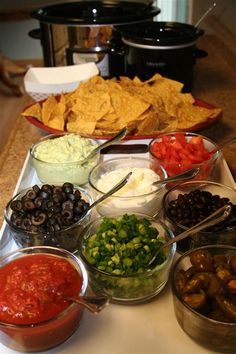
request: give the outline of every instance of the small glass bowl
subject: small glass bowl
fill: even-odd
[[[170,269],[176,249],[176,244],[174,243],[170,246],[165,248],[164,250],[167,257],[163,263],[144,273],[137,274],[130,276],[120,275],[109,273],[102,271],[90,264],[84,255],[85,244],[86,240],[94,234],[99,226],[103,221],[104,217],[99,217],[91,222],[86,231],[80,239],[79,256],[83,262],[87,270],[89,277],[89,285],[91,286],[95,293],[100,293],[108,296],[111,302],[123,304],[133,304],[146,302],[154,297],[162,291],[168,281]],[[162,222],[149,216],[136,213],[138,214],[133,214],[138,218],[144,218],[148,219],[153,227],[157,228],[160,237],[164,237],[167,242],[175,236],[170,229]],[[117,214],[110,217],[120,218],[123,215]]]
[[[214,352],[231,353],[235,353],[236,343],[236,322],[227,322],[217,319],[213,319],[207,316],[208,311],[204,316],[198,309],[193,309],[190,305],[183,301],[183,299],[179,290],[180,283],[177,279],[179,272],[183,270],[186,271],[191,267],[190,257],[194,251],[209,251],[213,255],[219,255],[228,256],[232,254],[236,254],[236,247],[225,245],[211,245],[207,246],[203,246],[187,252],[177,259],[173,266],[170,274],[170,278],[175,315],[178,322],[183,331],[199,344]],[[214,297],[211,302],[214,303]],[[214,306],[213,309],[217,310]]]
[[[234,216],[236,212],[236,190],[230,187],[217,182],[209,181],[190,181],[188,182],[184,182],[169,189],[164,196],[162,203],[163,218],[167,224],[173,231],[176,235],[181,233],[188,229],[188,227],[182,224],[175,221],[173,215],[172,217],[168,211],[168,208],[171,201],[173,201],[177,199],[179,195],[189,194],[193,191],[198,190],[202,191],[209,192],[213,195],[218,196],[221,198],[228,198],[234,206],[231,212],[232,216]],[[206,245],[215,244],[226,244],[236,246],[236,231],[235,220],[230,227],[229,225],[226,229],[222,229],[211,231],[201,231],[179,242],[177,246],[179,251],[184,252],[191,248],[198,247]]]
[[[73,303],[59,314],[46,321],[36,324],[23,325],[17,324],[10,324],[0,320],[0,342],[13,350],[25,352],[35,352],[44,351],[54,347],[60,344],[66,340],[78,329],[83,313],[83,306]],[[78,272],[82,280],[80,295],[84,295],[86,291],[88,283],[88,279],[86,270],[82,262],[75,256],[68,251],[51,247],[30,247],[28,248],[22,248],[7,254],[0,259],[0,268],[4,267],[8,263],[17,259],[31,255],[36,255],[43,254],[61,258],[70,262]]]
[[[124,195],[113,195],[97,206],[97,211],[101,216],[112,214],[115,212],[120,214],[133,212],[142,213],[152,216],[156,215],[160,212],[161,206],[161,201],[165,192],[165,183],[156,187],[150,192],[134,195],[132,188]],[[127,171],[131,171],[135,169],[141,169],[143,168],[152,170],[149,158],[133,157],[121,158],[115,158],[104,161],[95,166],[91,171],[89,175],[89,186],[94,200],[95,200],[103,196],[105,192],[117,183],[112,180],[110,186],[107,186],[107,190],[101,190],[98,186],[99,180],[111,172],[120,169],[126,169]],[[165,169],[160,165],[155,169],[156,176],[155,180],[161,179],[165,179],[167,176]],[[133,180],[131,175],[131,177],[124,189],[129,183]],[[152,182],[146,184],[149,189]],[[121,189],[119,193],[123,190]]]
[[[77,222],[77,223],[67,227],[57,232],[51,232],[43,233],[33,232],[27,231],[22,228],[17,227],[11,220],[12,210],[10,206],[13,201],[22,199],[22,197],[26,195],[27,191],[31,189],[31,186],[29,188],[22,190],[14,196],[8,203],[5,209],[4,213],[4,217],[10,233],[13,238],[15,242],[19,247],[42,246],[51,246],[65,249],[71,252],[77,250],[78,245],[78,241],[85,228],[91,217],[91,213],[90,211]],[[80,187],[74,188],[80,191],[82,199],[86,202],[90,204],[92,203],[92,199],[89,192],[84,189]]]
[[[71,140],[73,136],[81,138],[84,143],[88,143],[89,146],[94,148],[98,145],[98,141],[94,139],[82,137],[78,134],[74,133],[52,134],[44,137],[30,147],[30,155],[32,163],[36,171],[38,177],[41,183],[58,184],[65,182],[69,182],[78,185],[85,185],[88,181],[88,175],[91,169],[97,164],[100,159],[100,153],[98,153],[85,164],[82,166],[81,161],[88,155],[81,146],[73,146],[73,141]],[[48,150],[45,155],[46,157],[50,156],[50,160],[55,155],[55,162],[50,162],[46,161],[42,158],[36,157],[35,153],[40,144],[54,140],[54,139],[65,137],[70,137],[70,141],[66,145],[62,145],[63,149],[58,150],[52,145],[48,146]],[[76,151],[80,152],[79,159],[75,162]]]
[[[187,170],[195,168],[200,168],[199,172],[192,180],[209,180],[214,170],[216,165],[221,157],[221,152],[216,150],[218,149],[218,145],[210,139],[204,136],[197,134],[189,132],[172,132],[170,133],[162,134],[157,137],[150,142],[149,147],[150,158],[152,162],[154,171],[157,163],[157,169],[160,163],[162,164],[169,176],[173,176],[182,173]],[[171,138],[171,141],[176,141],[178,138],[178,136],[184,136],[187,143],[193,138],[202,138],[205,149],[209,151],[216,151],[211,158],[203,162],[199,163],[190,163],[186,161],[185,163],[180,163],[173,157],[169,156],[164,160],[160,159],[156,156],[154,147],[156,142],[160,142],[166,138]],[[171,185],[175,185],[174,181]]]

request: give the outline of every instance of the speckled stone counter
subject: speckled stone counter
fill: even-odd
[[[235,54],[226,43],[213,35],[205,35],[199,39],[198,47],[207,51],[209,55],[204,58],[198,59],[195,68],[195,74],[193,94],[194,96],[223,109],[223,116],[221,120],[213,126],[201,131],[201,133],[213,139],[218,142],[222,142],[227,139],[235,135],[236,131],[236,65]],[[5,205],[12,195],[30,145],[46,133],[34,127],[23,118],[19,117],[16,122],[14,129],[10,135],[7,143],[0,157],[0,189],[1,193],[0,204],[0,225],[3,220],[3,213]],[[234,177],[236,179],[236,164],[235,160],[236,152],[236,144],[224,148],[224,156],[231,170]]]

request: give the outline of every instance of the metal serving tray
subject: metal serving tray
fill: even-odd
[[[111,304],[107,307],[98,315],[93,315],[85,310],[84,315],[79,328],[68,340],[59,346],[43,353],[54,354],[152,354],[196,354],[213,353],[195,343],[180,327],[175,317],[169,283],[164,290],[151,301],[145,304],[133,305],[132,306]],[[39,182],[35,172],[30,163],[29,154],[26,159],[13,194],[17,193],[20,190]],[[236,189],[236,184],[231,174],[226,162],[223,158],[216,169],[212,180],[225,184]],[[2,254],[17,248],[15,242],[10,240],[2,251]],[[0,354],[16,354],[18,353],[0,344]],[[123,144],[148,144],[149,140],[124,141]],[[7,236],[7,228],[4,222],[0,232],[0,240]],[[104,155],[104,159],[112,158],[125,155],[118,154]],[[134,156],[146,156],[148,153],[138,154]]]

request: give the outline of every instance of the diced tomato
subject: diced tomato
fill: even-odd
[[[183,134],[176,134],[175,137],[176,141],[177,141],[182,145],[184,146],[186,143],[185,135]]]
[[[182,150],[184,145],[181,144],[177,141],[173,141],[171,144],[172,147],[177,151]]]
[[[168,144],[171,142],[171,136],[163,136],[162,138],[162,142]]]
[[[198,136],[194,136],[187,140],[186,141],[185,134],[179,134],[162,137],[162,140],[158,141],[153,144],[152,151],[155,156],[165,162],[164,167],[166,168],[168,175],[174,175],[180,173],[196,164],[201,163],[210,159],[212,155],[205,147],[203,142],[203,138]]]

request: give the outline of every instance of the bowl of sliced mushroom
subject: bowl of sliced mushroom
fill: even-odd
[[[225,353],[235,353],[236,343],[236,247],[224,245],[210,245],[190,250],[177,259],[173,267],[171,274],[171,284],[175,314],[178,322],[181,327],[190,337],[201,345],[215,351]]]

